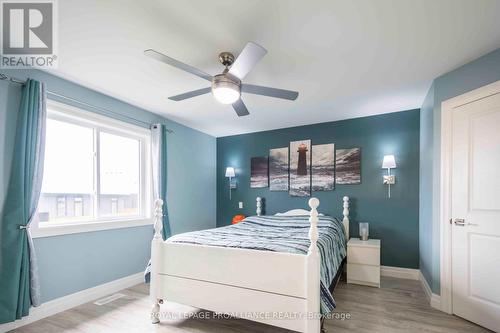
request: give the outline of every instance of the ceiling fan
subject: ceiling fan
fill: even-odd
[[[217,101],[223,104],[232,104],[233,108],[236,112],[238,116],[244,116],[249,114],[247,109],[241,98],[241,92],[290,100],[295,100],[298,96],[298,92],[262,86],[241,83],[244,78],[263,57],[268,51],[261,46],[249,41],[236,60],[232,53],[228,52],[223,52],[219,54],[219,61],[226,67],[221,74],[213,76],[202,71],[196,68],[181,62],[154,50],[150,49],[144,51],[145,55],[162,62],[195,75],[211,82],[211,87],[204,88],[169,97],[170,100],[176,101],[180,101],[211,92]]]

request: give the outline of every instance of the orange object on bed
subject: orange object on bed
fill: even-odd
[[[245,219],[245,215],[244,215],[238,214],[240,215],[235,215],[232,220],[232,224],[236,224],[240,222],[244,219]]]

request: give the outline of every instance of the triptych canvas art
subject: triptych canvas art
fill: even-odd
[[[351,149],[340,149],[336,151],[336,173],[337,171],[336,182],[338,184],[357,184],[361,183],[360,163],[361,157],[361,153],[360,148],[353,148]]]
[[[252,157],[251,160],[251,188],[263,188],[268,187],[268,157]]]
[[[269,149],[269,157],[251,157],[251,188],[260,188],[269,186],[270,191],[288,191],[291,196],[310,196],[312,191],[333,191],[336,184],[361,184],[361,148],[335,149],[335,144],[329,144],[311,145],[311,140],[291,141],[289,147]]]
[[[271,191],[289,191],[289,152],[288,147],[284,148],[270,149],[269,154],[269,179],[270,183],[269,186]]]
[[[334,189],[335,183],[335,144],[323,144],[321,145],[312,145],[312,169],[311,174],[312,180],[311,182],[313,191],[330,191]]]
[[[310,170],[311,142],[310,140],[304,140],[302,141],[296,141],[290,142],[290,164],[289,181],[290,185],[289,192],[290,196],[309,196],[311,192],[310,180],[311,176]]]

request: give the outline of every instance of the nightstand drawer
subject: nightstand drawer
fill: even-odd
[[[373,247],[368,247],[348,246],[347,253],[348,262],[354,264],[363,264],[376,266],[380,266],[380,249]]]
[[[365,285],[374,286],[378,287],[380,284],[380,266],[373,266],[356,264],[348,263],[347,266],[347,273],[348,283],[362,284]]]

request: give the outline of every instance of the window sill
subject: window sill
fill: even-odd
[[[48,226],[35,227],[30,229],[32,238],[40,238],[80,233],[109,230],[142,226],[153,225],[155,221],[151,218],[137,218],[137,219],[110,221],[105,221],[65,224],[66,225],[61,224]]]

